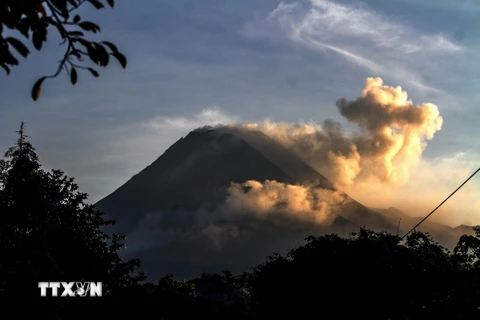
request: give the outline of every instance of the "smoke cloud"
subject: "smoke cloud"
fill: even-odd
[[[312,122],[284,123],[267,120],[261,122],[235,125],[239,129],[261,131],[298,155],[315,169],[333,182],[337,188],[367,206],[373,208],[384,208],[395,207],[414,217],[424,216],[430,212],[469,176],[476,169],[475,164],[467,159],[464,153],[436,159],[423,159],[422,155],[427,146],[427,142],[442,128],[443,120],[436,105],[431,103],[414,104],[402,87],[385,86],[381,78],[367,78],[359,97],[353,101],[343,98],[337,100],[336,106],[343,117],[358,128],[357,132],[347,134],[340,124],[332,120],[325,120],[322,125]],[[455,195],[456,199],[446,203],[432,216],[431,220],[454,226],[461,224],[479,224],[480,202],[478,197],[479,187],[473,182],[464,187],[461,193]]]
[[[251,180],[244,183],[233,183],[229,190],[229,195],[225,202],[224,211],[232,213],[253,213],[257,218],[264,219],[268,219],[272,216],[281,214],[287,217],[292,217],[301,221],[325,225],[329,224],[332,220],[340,211],[347,199],[344,195],[334,191],[298,185],[287,184],[269,180],[262,182]]]
[[[441,129],[443,120],[436,105],[429,103],[415,105],[401,87],[384,86],[382,78],[367,78],[359,98],[355,100],[339,99],[336,104],[341,115],[361,130],[351,136],[344,133],[340,124],[331,120],[325,121],[322,126],[312,123],[300,123],[294,124],[265,122],[240,125],[244,129],[261,131],[295,152],[315,168],[343,188],[354,185],[377,183],[400,184],[407,182],[411,171],[419,163],[427,141],[432,139],[437,131]]]

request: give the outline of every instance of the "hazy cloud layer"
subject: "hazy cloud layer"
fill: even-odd
[[[410,216],[419,217],[425,216],[434,209],[469,177],[479,166],[474,153],[459,153],[432,159],[422,159],[416,167],[412,168],[409,181],[401,185],[375,184],[366,184],[361,187],[352,186],[346,190],[350,195],[368,206],[385,208],[391,206],[401,209]],[[436,211],[429,220],[436,221],[453,226],[457,226],[461,224],[472,225],[480,225],[480,199],[478,195],[480,191],[479,179],[478,174]]]

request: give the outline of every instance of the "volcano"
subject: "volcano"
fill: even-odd
[[[106,217],[118,221],[114,231],[128,236],[125,258],[137,257],[141,259],[143,268],[147,275],[154,280],[167,274],[182,278],[193,278],[204,272],[216,272],[228,269],[232,271],[247,271],[250,267],[263,261],[269,255],[275,252],[283,252],[311,235],[334,233],[345,236],[363,226],[389,232],[399,232],[395,219],[401,215],[406,222],[401,230],[415,221],[401,213],[391,214],[390,210],[368,208],[334,187],[334,184],[295,154],[261,132],[240,130],[233,127],[203,127],[195,130],[177,141],[150,165],[94,206],[106,213]],[[341,206],[333,212],[329,224],[315,224],[275,215],[268,219],[255,214],[239,215],[225,209],[225,202],[229,195],[229,188],[232,183],[243,183],[251,180],[262,182],[274,181],[291,185],[308,186],[315,190],[321,189],[338,193],[342,198]],[[435,226],[434,232],[443,234],[445,226]]]

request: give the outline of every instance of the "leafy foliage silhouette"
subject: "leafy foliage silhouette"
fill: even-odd
[[[32,99],[36,101],[40,95],[43,82],[47,79],[57,77],[63,70],[69,75],[71,84],[76,85],[78,78],[78,70],[85,70],[95,77],[99,76],[98,70],[84,63],[86,57],[93,62],[94,66],[105,67],[109,65],[111,57],[115,58],[123,68],[126,68],[127,60],[119,50],[116,45],[108,41],[92,41],[87,39],[85,32],[96,34],[102,30],[96,23],[84,19],[74,12],[84,4],[88,3],[99,10],[107,6],[114,7],[114,0],[2,0],[0,4],[0,67],[4,69],[8,76],[11,72],[11,67],[19,65],[18,55],[26,59],[31,52],[22,40],[14,36],[7,36],[19,32],[25,38],[31,41],[33,46],[37,51],[41,51],[49,36],[49,31],[53,30],[58,33],[62,40],[61,45],[67,47],[55,73],[40,78],[34,83],[31,93]]]
[[[433,240],[428,233],[412,232],[404,243],[399,236],[363,228],[346,239],[334,234],[307,238],[305,243],[290,250],[284,255],[274,254],[248,272],[236,276],[228,271],[218,274],[203,274],[200,278],[189,281],[174,281],[170,275],[153,287],[154,292],[163,292],[164,296],[149,295],[144,310],[149,310],[146,314],[155,310],[164,319],[269,319],[295,317],[299,319],[315,317],[338,318],[400,319],[465,318],[479,315],[480,299],[480,271],[475,263],[479,257],[475,250],[480,234],[480,229],[476,227],[477,237],[462,237],[453,253],[444,248]]]

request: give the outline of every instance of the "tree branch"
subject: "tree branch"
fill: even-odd
[[[52,12],[52,15],[56,22],[55,26],[62,36],[68,43],[67,49],[64,56],[60,62],[57,70],[55,74],[45,77],[48,78],[54,78],[58,76],[69,59],[70,54],[72,49],[75,49],[72,38],[69,36],[68,32],[63,26],[58,15],[53,9],[53,5],[48,1],[46,1],[47,5]]]

